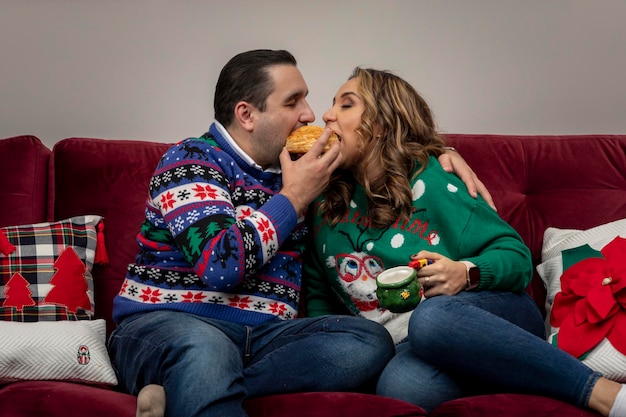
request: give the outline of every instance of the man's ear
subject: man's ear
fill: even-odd
[[[255,114],[256,108],[247,102],[242,101],[235,104],[234,114],[236,119],[238,123],[244,130],[248,131],[252,131],[254,126]]]

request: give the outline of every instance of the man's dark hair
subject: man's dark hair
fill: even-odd
[[[240,53],[227,62],[221,71],[216,86],[214,100],[215,119],[224,126],[228,126],[233,121],[235,104],[240,101],[246,101],[257,107],[261,112],[265,110],[267,97],[271,94],[274,88],[273,81],[268,72],[269,68],[276,65],[297,65],[296,60],[292,54],[285,50],[258,49]]]

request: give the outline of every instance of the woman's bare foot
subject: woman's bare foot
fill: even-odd
[[[164,417],[166,401],[166,395],[163,387],[155,384],[150,384],[141,389],[138,395],[137,404],[136,417]]]

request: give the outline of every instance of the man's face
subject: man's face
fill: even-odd
[[[265,112],[255,112],[254,139],[253,144],[256,162],[265,167],[279,165],[279,155],[285,145],[286,137],[297,127],[314,121],[315,116],[306,99],[308,89],[301,73],[295,66],[287,65],[271,66],[268,71],[274,82],[274,90],[267,98]]]

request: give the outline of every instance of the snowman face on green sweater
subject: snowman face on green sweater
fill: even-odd
[[[363,252],[352,252],[354,253],[338,255],[335,258],[337,273],[346,292],[361,311],[375,310],[378,306],[378,302],[376,296],[376,276],[385,269],[381,259]]]

